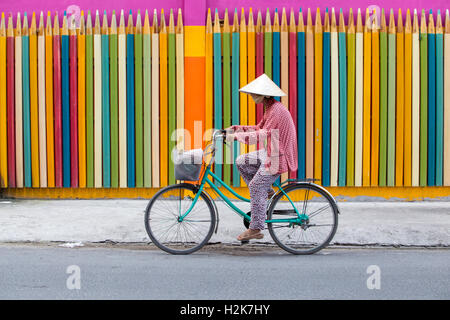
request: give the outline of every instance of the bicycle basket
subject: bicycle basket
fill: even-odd
[[[178,151],[174,150],[173,157],[174,163],[175,179],[177,180],[194,181],[198,181],[203,161],[203,149],[195,149],[187,151]]]

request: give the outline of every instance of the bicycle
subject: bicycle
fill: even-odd
[[[150,199],[145,212],[145,228],[152,242],[161,249],[172,254],[190,254],[202,248],[210,239],[214,231],[217,233],[219,219],[217,207],[214,200],[204,189],[206,184],[234,211],[243,217],[244,225],[248,228],[251,217],[251,213],[245,213],[234,204],[230,200],[216,185],[222,185],[237,198],[245,202],[250,202],[250,200],[238,194],[215,174],[211,169],[215,154],[218,137],[222,138],[225,145],[226,130],[217,130],[213,133],[211,143],[206,146],[202,154],[201,165],[204,172],[202,177],[194,175],[195,183],[179,183],[162,188]],[[273,185],[278,189],[268,201],[267,218],[265,222],[272,238],[279,247],[293,254],[313,254],[327,246],[335,235],[338,223],[339,208],[333,196],[323,187],[314,183],[314,179],[288,179],[280,184],[277,180]],[[212,157],[208,163],[208,156]]]

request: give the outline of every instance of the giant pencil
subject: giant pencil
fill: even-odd
[[[37,41],[38,59],[38,100],[39,136],[39,175],[40,187],[45,188],[47,187],[47,152],[46,143],[47,139],[46,134],[46,109],[45,70],[46,67],[45,62],[45,40],[44,15],[41,10],[39,21],[38,37]]]
[[[134,79],[135,85],[135,141],[136,159],[135,157],[136,165],[136,187],[143,187],[143,146],[143,88],[142,84],[143,76],[142,70],[143,64],[142,29],[142,22],[140,12],[138,9],[135,27],[135,38],[134,42],[135,48],[134,52],[135,70],[135,75]]]
[[[289,32],[289,87],[288,92],[289,100],[288,107],[290,112],[296,128],[297,128],[297,107],[298,103],[297,98],[297,30],[294,12],[292,8],[290,13]],[[289,171],[289,179],[297,179],[297,171]]]
[[[404,33],[403,26],[401,9],[399,9],[397,23],[396,46],[396,87],[396,135],[395,178],[395,186],[402,186],[403,184],[404,151],[404,79]]]
[[[37,35],[36,16],[34,11],[33,13],[29,33],[29,63],[30,81],[29,85],[30,91],[30,132],[31,136],[30,140],[31,146],[31,169],[32,187],[36,188],[40,186],[39,150],[39,117],[38,94],[38,78],[37,61],[38,57],[37,53]]]
[[[80,24],[77,40],[78,71],[78,85],[77,83],[78,91],[78,143],[79,141],[78,150],[79,183],[80,188],[86,188],[86,114],[86,35],[85,24],[84,11],[81,11]]]
[[[404,35],[404,121],[404,182],[403,180],[404,186],[411,186],[411,152],[412,130],[411,126],[412,122],[411,104],[412,102],[412,37],[411,20],[410,11],[408,8],[406,15]]]
[[[23,141],[24,185],[26,187],[32,187],[31,151],[31,127],[30,104],[30,63],[29,52],[30,54],[29,45],[29,33],[27,13],[25,11],[22,29],[22,88],[23,110]]]
[[[61,103],[62,109],[61,113],[62,117],[62,148],[63,186],[67,188],[71,186],[71,148],[70,115],[70,89],[69,82],[70,78],[69,67],[69,37],[67,15],[65,11],[64,13],[63,22],[61,30]]]
[[[101,79],[102,113],[102,153],[103,183],[103,187],[107,188],[111,187],[111,149],[110,126],[110,93],[109,66],[110,62],[109,51],[109,32],[107,15],[105,10],[103,17],[103,24],[101,30],[101,57],[102,61],[101,66]]]
[[[7,85],[6,68],[7,62],[6,55],[7,51],[6,44],[6,39],[5,16],[3,12],[2,13],[0,25],[0,188],[6,187],[8,183],[7,168],[7,99]]]
[[[379,169],[378,182],[379,186],[386,186],[387,160],[387,110],[387,52],[388,48],[387,43],[387,28],[384,8],[382,9],[381,14],[379,41],[380,48],[379,49],[380,60],[379,81],[379,95],[380,93],[379,102],[380,113],[379,132],[380,137],[379,140]]]
[[[330,186],[330,150],[331,146],[330,135],[331,113],[330,106],[330,96],[331,84],[330,80],[331,68],[331,56],[330,47],[331,43],[330,36],[330,24],[328,8],[326,8],[324,20],[323,39],[323,67],[322,69],[323,73],[322,78],[323,78],[322,101],[323,108],[322,121],[323,134],[322,135],[322,186]]]
[[[16,22],[15,43],[15,147],[16,151],[15,158],[16,162],[15,166],[16,172],[16,188],[23,188],[24,183],[23,162],[23,113],[22,78],[22,30],[20,13],[18,13]]]
[[[379,54],[380,50],[379,38],[377,14],[378,13],[374,12],[374,18],[372,22],[372,88],[371,125],[371,163],[370,186],[378,186],[378,182],[379,174],[378,176],[379,164],[379,143],[380,137],[379,133],[380,115],[380,89],[379,87],[380,81],[379,77],[380,73],[380,58]]]
[[[355,29],[353,11],[351,7],[350,9],[348,21],[347,42],[347,54],[348,58],[347,67],[347,81],[348,79],[347,94],[348,101],[347,110],[347,149],[346,174],[347,172],[346,181],[346,186],[354,186],[354,159],[355,125],[355,55]]]
[[[443,180],[443,133],[443,120],[444,116],[443,103],[443,98],[444,94],[443,89],[443,28],[440,11],[439,9],[437,14],[436,29],[436,152],[435,159],[436,163],[435,166],[436,170],[435,185],[438,186],[442,186]]]
[[[335,13],[334,8],[332,8],[331,19],[331,25],[330,36],[331,42],[330,46],[331,50],[331,139],[330,162],[330,186],[337,186],[338,182],[338,163],[339,141],[339,65],[338,54],[339,50],[338,43],[338,37]]]
[[[317,10],[315,19],[314,46],[314,86],[314,160],[314,178],[318,179],[318,183],[322,185],[322,141],[323,137],[322,114],[322,90],[323,82],[322,77],[323,69],[322,71],[323,61],[323,34],[320,9],[318,7]]]
[[[346,38],[345,23],[342,9],[340,8],[338,37],[339,43],[339,143],[338,176],[338,186],[345,186],[346,182],[347,142],[347,61]]]
[[[311,13],[311,11],[308,7],[307,25],[305,34],[306,48],[306,119],[306,133],[305,137],[306,141],[306,178],[314,178],[314,37]]]
[[[436,45],[434,21],[432,12],[430,9],[428,29],[428,156],[427,169],[428,177],[427,181],[429,186],[435,186],[436,170],[436,99]]]
[[[240,61],[240,43],[239,24],[237,10],[236,8],[235,10],[233,21],[232,34],[232,48],[231,81],[231,96],[232,118],[231,116],[232,125],[240,125],[240,95],[239,91],[240,83],[239,85]],[[239,187],[241,178],[239,172],[235,163],[235,161],[239,153],[240,146],[238,141],[234,141],[232,151],[233,158],[232,173],[232,178],[233,186]]]
[[[71,18],[69,34],[70,58],[70,121],[71,159],[71,187],[78,188],[79,184],[79,173],[78,150],[78,116],[79,118],[78,109],[78,81],[77,77],[78,75],[77,68],[78,70],[77,47],[77,35],[75,17],[73,14]]]
[[[298,82],[297,80],[298,92],[298,112],[297,125],[298,131],[297,135],[298,151],[298,178],[303,180],[306,176],[306,101],[306,97],[305,93],[306,89],[305,61],[306,63],[305,40],[305,34],[303,18],[303,14],[300,8],[299,14],[297,30],[298,61],[297,68],[297,74]]]
[[[7,37],[7,75],[7,141],[7,150],[9,151],[7,157],[7,167],[8,173],[7,172],[8,181],[4,185],[12,188],[16,188],[16,171],[15,148],[16,150],[15,141],[15,70],[14,58],[15,52],[15,40],[13,22],[12,14],[10,13],[8,18]]]

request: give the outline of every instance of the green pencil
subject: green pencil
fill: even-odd
[[[396,88],[395,83],[396,67],[395,63],[396,53],[396,33],[394,17],[394,13],[392,8],[390,14],[388,41],[388,137],[387,160],[387,186],[394,186],[395,180],[395,114]]]
[[[134,41],[135,47],[135,138],[135,143],[136,149],[135,148],[136,159],[135,157],[136,165],[135,169],[136,171],[136,187],[143,187],[143,104],[142,69],[143,60],[142,41],[142,25],[140,12],[138,9],[137,20],[135,26],[135,37]]]
[[[387,114],[387,81],[388,83],[387,74],[387,29],[384,9],[382,9],[381,14],[381,27],[379,35],[380,47],[380,80],[380,102],[380,125],[379,160],[379,186],[386,186],[386,172],[387,150],[387,123],[388,119]]]
[[[347,99],[348,107],[347,114],[348,120],[347,135],[348,139],[347,144],[347,159],[346,163],[347,167],[347,186],[354,186],[354,146],[355,136],[354,138],[355,130],[355,61],[355,29],[353,11],[351,7],[350,9],[348,21],[347,40],[347,47],[348,65],[347,63],[348,73]]]
[[[110,115],[110,119],[111,123],[110,127],[111,133],[111,188],[119,188],[119,168],[118,164],[119,159],[118,144],[119,146],[118,133],[118,44],[117,25],[115,11],[113,11],[111,21],[111,26],[109,38],[110,54],[110,106],[111,110]]]
[[[170,156],[172,151],[176,146],[176,122],[177,118],[176,103],[176,37],[174,19],[173,11],[171,8],[170,13],[168,31],[168,95],[169,117],[169,154]],[[169,184],[175,184],[174,167],[173,161],[169,161]]]

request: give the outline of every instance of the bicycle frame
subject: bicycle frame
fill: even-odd
[[[233,204],[227,196],[217,187],[215,183],[208,178],[211,177],[217,181],[219,185],[222,185],[236,197],[241,200],[247,202],[251,200],[240,195],[236,192],[215,174],[211,170],[211,162],[206,167],[206,169],[202,179],[197,193],[191,205],[185,213],[178,218],[180,222],[190,213],[192,209],[195,205],[205,185],[208,184],[232,209],[246,220],[250,222],[251,217],[244,212]],[[297,215],[297,218],[283,219],[277,219],[265,220],[265,223],[286,223],[299,224],[303,221],[308,220],[308,215],[299,213],[297,209],[288,195],[287,195],[282,187],[282,184],[275,182],[274,186],[278,187],[281,192],[288,198],[294,209]]]

